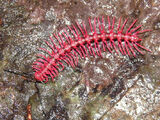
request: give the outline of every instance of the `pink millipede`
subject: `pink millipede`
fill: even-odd
[[[39,58],[33,63],[32,67],[35,72],[34,76],[37,81],[46,82],[44,83],[48,82],[48,77],[50,76],[54,82],[54,78],[58,75],[59,71],[62,71],[64,68],[64,62],[73,67],[77,66],[78,60],[78,55],[82,58],[86,58],[86,56],[88,57],[90,53],[90,55],[95,57],[96,54],[102,57],[102,55],[101,50],[105,51],[108,50],[111,54],[113,49],[114,49],[117,54],[121,53],[123,55],[133,56],[135,57],[136,55],[134,50],[138,51],[139,53],[143,54],[141,50],[139,49],[143,49],[152,52],[138,43],[143,40],[138,37],[138,34],[146,32],[151,30],[138,30],[140,29],[142,25],[140,25],[134,28],[133,27],[137,21],[137,19],[135,19],[131,25],[128,28],[125,33],[123,31],[128,19],[125,19],[125,20],[121,27],[121,18],[119,18],[117,28],[115,33],[114,30],[115,19],[114,16],[111,22],[109,15],[107,18],[108,24],[108,33],[105,27],[105,22],[104,17],[100,18],[94,18],[93,23],[93,25],[90,18],[88,20],[91,33],[91,36],[87,31],[86,26],[83,21],[81,26],[77,21],[76,25],[68,26],[68,32],[65,28],[63,33],[53,34],[53,35],[58,42],[60,44],[58,45],[57,46],[51,36],[50,38],[51,42],[45,41],[47,45],[51,48],[51,51],[48,50],[44,48],[38,48],[41,50],[48,53],[48,57],[42,54],[38,54]],[[99,44],[101,43],[102,45]],[[59,69],[62,68],[61,70]]]

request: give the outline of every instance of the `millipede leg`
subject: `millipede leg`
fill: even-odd
[[[137,51],[143,55],[144,53],[139,50],[135,44],[135,43],[132,42],[132,44]]]

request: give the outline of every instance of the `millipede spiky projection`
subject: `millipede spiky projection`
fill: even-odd
[[[48,82],[48,77],[50,76],[54,82],[54,78],[58,75],[59,71],[62,71],[64,68],[64,62],[73,67],[77,66],[78,60],[78,56],[82,57],[80,58],[85,58],[90,55],[95,57],[95,55],[102,56],[101,51],[109,51],[111,54],[114,49],[117,54],[121,53],[122,55],[135,56],[136,56],[135,50],[141,54],[143,54],[144,53],[140,50],[143,49],[147,51],[150,51],[143,46],[138,43],[143,40],[138,37],[139,33],[143,33],[151,30],[138,30],[140,29],[142,25],[135,27],[134,26],[137,21],[137,19],[133,21],[133,22],[124,33],[123,31],[125,26],[128,20],[127,18],[121,26],[121,18],[119,18],[118,23],[116,30],[116,32],[114,32],[115,19],[114,16],[112,21],[108,15],[107,20],[108,24],[107,29],[106,29],[104,17],[100,18],[94,18],[92,22],[90,18],[89,17],[88,21],[91,33],[89,34],[83,21],[81,25],[77,22],[76,21],[76,25],[67,26],[68,30],[64,29],[62,33],[54,34],[53,35],[57,41],[58,41],[59,45],[56,45],[52,37],[50,37],[51,43],[47,41],[45,41],[51,50],[51,51],[48,50],[44,48],[38,48],[41,50],[48,53],[48,57],[42,54],[38,54],[39,58],[33,63],[33,68],[35,72],[35,79],[42,82]]]

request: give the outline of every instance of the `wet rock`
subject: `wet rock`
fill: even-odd
[[[2,11],[0,17],[4,20],[0,28],[0,64],[0,84],[1,88],[0,107],[1,105],[0,119],[23,119],[27,117],[26,107],[29,102],[32,106],[31,111],[34,120],[53,119],[73,119],[77,120],[96,119],[134,119],[159,119],[159,101],[160,96],[159,79],[159,63],[160,45],[159,40],[160,36],[159,29],[159,8],[160,2],[157,0],[154,1],[144,0],[135,1],[129,0],[99,0],[95,1],[89,0],[85,1],[63,0],[54,1],[48,0],[18,0],[12,1],[4,0],[0,2],[0,11]],[[117,18],[122,17],[122,22],[126,18],[130,18],[126,26],[129,26],[132,22],[132,20],[138,18],[137,24],[142,25],[142,29],[151,29],[152,31],[139,35],[142,39],[141,44],[152,51],[152,53],[146,52],[144,50],[144,56],[137,54],[137,58],[129,58],[115,53],[111,54],[109,52],[103,53],[104,58],[92,57],[86,60],[79,60],[80,69],[74,69],[66,65],[64,71],[60,72],[59,76],[55,78],[55,83],[50,82],[46,84],[40,83],[35,83],[34,77],[26,77],[23,73],[27,73],[29,76],[34,74],[31,67],[32,63],[36,58],[38,52],[37,48],[45,46],[44,44],[44,40],[48,40],[52,32],[57,32],[69,25],[74,24],[76,19],[78,22],[85,21],[87,24],[88,17],[95,17],[103,15],[106,19],[107,15],[116,17]],[[4,71],[6,68],[13,71],[12,73]],[[90,31],[89,25],[86,25],[87,30]],[[90,93],[87,92],[87,87],[89,87]],[[117,20],[114,25],[117,26]],[[66,98],[69,102],[65,102]],[[20,73],[17,76],[16,72]],[[126,31],[127,27],[124,28]]]
[[[36,24],[39,23],[43,21],[45,16],[43,15],[45,15],[45,11],[39,7],[35,8],[34,10],[30,15],[30,21],[28,21],[32,24]]]
[[[53,106],[49,112],[47,119],[48,120],[69,120],[68,113],[67,115],[67,110],[64,103],[63,102],[60,98],[61,97],[57,97],[55,105]]]

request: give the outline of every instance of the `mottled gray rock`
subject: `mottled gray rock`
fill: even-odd
[[[31,104],[32,120],[135,120],[139,119],[152,120],[156,120],[160,119],[160,59],[160,10],[160,0],[75,0],[26,0],[0,0],[0,84],[0,119],[7,120],[23,120],[27,118],[27,105]],[[119,17],[122,17],[122,21],[129,17],[129,20],[126,26],[129,26],[132,22],[132,20],[138,18],[137,24],[141,24],[143,29],[151,29],[152,31],[141,35],[142,40],[141,44],[147,48],[151,49],[152,53],[145,52],[145,56],[137,54],[137,58],[131,58],[116,54],[116,52],[111,53],[107,52],[103,53],[103,58],[96,57],[92,57],[85,59],[79,59],[78,67],[74,69],[66,65],[65,70],[59,73],[54,82],[51,81],[46,84],[36,82],[33,78],[32,62],[36,59],[36,55],[39,51],[36,48],[45,47],[44,40],[49,40],[49,36],[53,33],[60,31],[68,25],[75,24],[75,20],[80,22],[83,21],[88,24],[88,17],[95,17],[102,16],[107,17],[107,15],[114,17],[115,15],[116,21],[115,25],[117,26]],[[86,25],[88,32],[89,30],[89,24]]]

